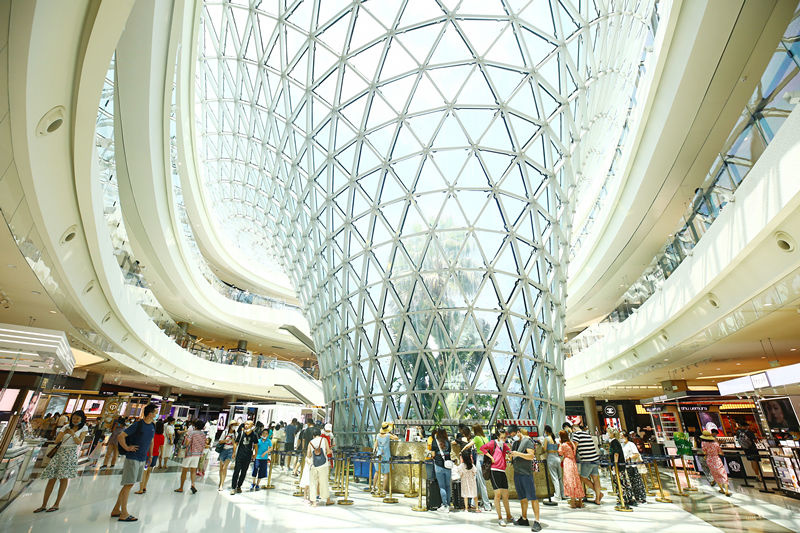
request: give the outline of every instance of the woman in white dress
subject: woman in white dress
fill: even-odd
[[[57,511],[68,486],[68,480],[77,476],[77,464],[79,447],[83,442],[88,433],[84,411],[78,410],[71,415],[69,423],[63,426],[56,436],[55,441],[59,448],[54,456],[41,474],[41,478],[48,480],[43,497],[42,505],[33,512],[38,513],[43,511],[52,512]],[[56,480],[59,480],[59,488],[56,500],[52,507],[47,508],[47,503],[55,485]]]

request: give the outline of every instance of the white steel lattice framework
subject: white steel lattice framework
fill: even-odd
[[[543,424],[563,417],[562,351],[567,251],[572,214],[570,195],[578,181],[604,174],[620,133],[653,7],[653,1],[569,0],[500,1],[380,0],[368,1],[205,1],[201,12],[196,92],[203,189],[216,221],[235,242],[269,242],[303,302],[316,345],[326,397],[336,405],[336,431],[340,436],[362,437],[375,431],[382,420],[400,418],[532,418]]]

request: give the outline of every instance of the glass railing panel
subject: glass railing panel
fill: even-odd
[[[698,189],[678,228],[637,281],[632,284],[623,296],[621,302],[601,323],[622,323],[661,286],[685,259],[732,199],[735,192],[788,116],[800,101],[800,59],[796,53],[800,39],[800,9],[798,9],[779,43],[754,92],[708,173],[704,186]],[[601,338],[591,331],[590,327],[567,343],[568,354],[578,353]]]

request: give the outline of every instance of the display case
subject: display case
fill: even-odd
[[[0,500],[7,499],[11,494],[18,479],[28,450],[24,448],[16,448],[18,449],[9,450],[0,461]]]
[[[770,448],[770,452],[779,488],[785,492],[795,497],[800,497],[800,449],[797,441],[786,441],[780,443],[780,446]]]

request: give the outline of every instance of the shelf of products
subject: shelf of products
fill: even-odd
[[[776,473],[781,489],[785,491],[800,495],[800,449],[794,446],[771,447],[770,450],[775,467]],[[794,441],[786,444],[796,444]]]

